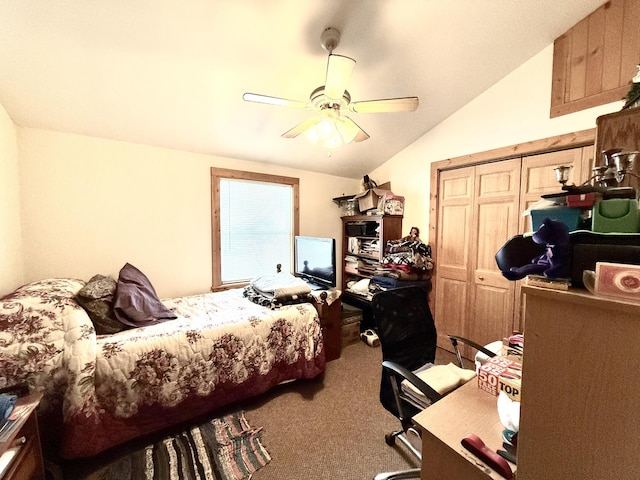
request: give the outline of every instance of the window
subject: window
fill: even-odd
[[[299,179],[295,178],[216,168],[211,168],[212,186],[212,264],[213,279],[212,290],[218,290],[246,283],[252,278],[258,275],[276,272],[276,264],[282,264],[282,271],[290,272],[293,255],[293,237],[299,233],[298,202]]]

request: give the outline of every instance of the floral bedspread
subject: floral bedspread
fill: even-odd
[[[241,289],[163,300],[164,304],[178,315],[177,319],[156,325],[128,330],[112,335],[97,336],[88,314],[74,301],[74,296],[84,285],[84,281],[69,279],[49,279],[24,286],[0,300],[0,387],[26,381],[35,389],[45,392],[44,413],[61,421],[61,454],[68,458],[90,456],[130,439],[188,420],[241,399],[259,394],[284,381],[317,376],[325,367],[321,328],[315,308],[307,303],[286,306],[273,310],[253,303],[243,297]]]

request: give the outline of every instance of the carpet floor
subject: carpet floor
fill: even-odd
[[[382,357],[380,348],[371,348],[361,341],[343,348],[339,359],[327,363],[326,371],[322,379],[288,384],[278,387],[267,394],[243,404],[247,417],[252,424],[263,426],[265,431],[262,440],[272,458],[271,462],[254,474],[253,480],[287,480],[312,478],[318,480],[355,479],[372,479],[377,473],[420,467],[419,462],[400,442],[394,447],[387,446],[384,439],[385,434],[398,429],[400,423],[380,405],[379,398],[379,387]],[[439,352],[438,364],[452,361],[447,352]]]

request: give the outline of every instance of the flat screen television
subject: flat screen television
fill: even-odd
[[[296,236],[294,247],[294,275],[303,279],[315,290],[324,289],[328,289],[336,286],[336,244],[335,239],[331,238],[312,237],[304,236]]]

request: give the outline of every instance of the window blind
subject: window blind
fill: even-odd
[[[248,281],[256,276],[276,272],[276,265],[280,263],[284,272],[291,272],[293,236],[293,190],[291,186],[271,183],[232,179],[220,179],[220,226],[221,272],[222,284]]]

